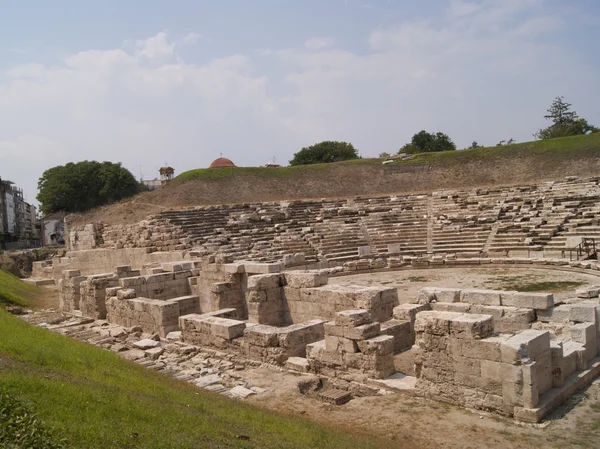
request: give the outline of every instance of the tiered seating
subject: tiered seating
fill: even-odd
[[[449,191],[433,192],[432,197],[432,208],[434,212],[432,231],[432,248],[434,253],[479,253],[483,251],[492,229],[491,223],[495,222],[498,217],[499,206],[503,199],[500,191],[481,190],[472,192],[456,191]]]
[[[365,197],[343,200],[315,200],[200,207],[188,210],[163,212],[152,219],[158,222],[164,222],[191,241],[193,246],[200,246],[211,252],[220,251],[240,259],[245,258],[268,262],[279,260],[286,254],[304,253],[308,262],[323,260],[339,262],[358,259],[360,247],[369,246],[373,257],[380,255],[413,255],[454,253],[491,255],[538,251],[560,251],[563,255],[568,237],[580,236],[600,238],[600,189],[597,178],[581,180],[570,178],[566,180],[524,186],[464,191],[445,190],[426,195]],[[108,231],[105,236],[116,241],[121,235],[122,231]],[[128,236],[127,243],[135,246],[135,241]]]
[[[354,202],[366,212],[363,221],[364,225],[370,237],[372,247],[375,254],[416,255],[427,253],[427,228],[428,224],[427,195],[418,195],[420,196],[393,197],[370,199],[363,199]]]

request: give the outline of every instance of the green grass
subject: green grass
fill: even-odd
[[[32,286],[23,282],[17,277],[9,273],[4,270],[0,269],[0,304],[26,306],[29,304],[29,299],[40,294],[40,290],[38,287]]]
[[[329,448],[378,447],[373,441],[335,429],[329,429],[306,419],[285,417],[205,391],[121,359],[115,354],[30,325],[0,309],[0,383],[9,395],[35,412],[54,436],[67,438],[67,447],[78,448],[230,448]],[[20,291],[27,289],[2,273],[2,280],[8,279],[14,291],[2,284],[12,301],[22,299]],[[242,435],[250,439],[237,438]]]
[[[393,163],[399,166],[421,164],[444,166],[453,165],[459,165],[476,160],[528,156],[538,156],[546,163],[552,164],[556,160],[589,156],[598,156],[600,152],[600,132],[596,134],[559,138],[549,140],[520,143],[498,147],[487,147],[455,151],[416,154],[414,159],[403,161],[398,159]],[[195,169],[184,172],[176,177],[173,184],[177,184],[193,180],[216,181],[225,180],[234,177],[249,177],[267,179],[283,179],[309,177],[314,174],[330,171],[335,172],[337,167],[365,166],[381,166],[382,158],[363,158],[328,164],[315,164],[299,166],[274,168],[258,167],[244,167],[209,169]]]

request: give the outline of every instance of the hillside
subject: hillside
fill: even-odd
[[[153,448],[230,447],[328,448],[378,447],[373,440],[324,427],[306,419],[286,417],[214,394],[124,360],[115,354],[32,326],[6,312],[0,306],[0,401],[0,447],[12,447],[11,440],[37,434],[40,440],[47,430],[55,441],[66,438],[65,448]],[[0,297],[11,303],[24,304],[36,288],[27,286],[16,278],[0,270]],[[32,412],[44,421],[44,425],[31,417]],[[55,445],[34,447],[60,447]]]
[[[103,221],[110,224],[130,223],[144,219],[147,215],[167,209],[198,205],[272,201],[290,199],[333,198],[368,195],[426,192],[447,188],[472,188],[505,185],[515,185],[562,178],[567,175],[584,176],[596,176],[600,168],[600,133],[597,134],[523,143],[499,147],[491,147],[439,153],[420,154],[408,161],[397,160],[392,164],[382,166],[382,159],[364,159],[328,164],[276,168],[248,167],[191,170],[182,173],[171,183],[162,189],[137,195],[128,200],[75,216],[73,224],[78,225],[95,221]]]

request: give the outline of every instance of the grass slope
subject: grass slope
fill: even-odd
[[[486,147],[456,151],[417,154],[414,159],[406,161],[396,160],[395,165],[406,166],[426,163],[430,165],[438,165],[459,164],[492,158],[502,158],[520,156],[539,157],[545,160],[562,159],[570,156],[577,157],[599,155],[600,149],[600,133],[594,134],[520,143],[502,146]],[[381,165],[382,158],[365,158],[329,164],[315,164],[299,166],[274,168],[258,167],[243,167],[210,169],[206,168],[189,170],[178,175],[174,180],[174,184],[195,180],[212,181],[220,181],[236,177],[253,177],[267,179],[286,179],[320,174],[324,171],[333,170],[337,167]]]
[[[0,269],[0,305],[4,304],[24,306],[28,305],[29,299],[37,297],[41,292],[39,288],[22,282],[19,278],[11,274],[4,270]]]
[[[67,438],[67,447],[80,448],[230,448],[330,448],[377,447],[372,441],[323,427],[309,420],[284,417],[205,391],[123,360],[115,354],[30,325],[0,309],[0,384],[9,395],[32,408],[52,431],[54,435]],[[21,302],[28,288],[2,273],[0,280],[4,293],[14,302]],[[250,439],[240,439],[238,435],[245,435]]]

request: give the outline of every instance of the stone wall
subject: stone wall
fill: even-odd
[[[584,387],[583,379],[600,372],[600,361],[597,357],[598,353],[597,322],[570,325],[574,340],[565,342],[551,341],[548,330],[529,329],[513,335],[493,333],[492,317],[488,315],[433,311],[423,311],[416,314],[415,327],[415,344],[412,349],[415,358],[416,388],[419,393],[430,398],[473,408],[495,411],[527,421],[538,421],[578,388]],[[600,306],[595,306],[594,313],[600,311]]]

